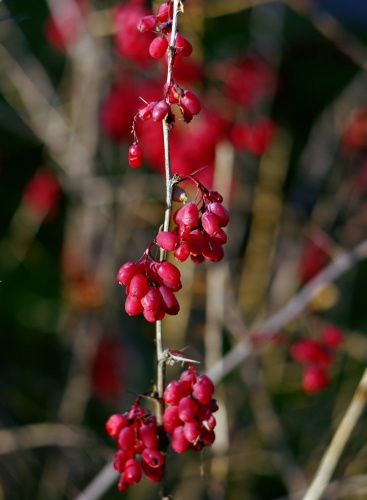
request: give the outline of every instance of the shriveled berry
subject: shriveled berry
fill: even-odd
[[[129,158],[129,163],[133,168],[137,168],[141,166],[143,162],[143,151],[141,146],[137,143],[136,143],[132,145],[131,145],[129,149],[128,160]]]

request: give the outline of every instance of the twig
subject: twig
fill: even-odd
[[[264,322],[256,326],[256,331],[264,332],[268,333],[270,338],[289,322],[297,316],[307,305],[310,300],[314,295],[322,286],[335,280],[353,267],[353,265],[366,258],[367,258],[367,240],[364,240],[353,249],[337,258],[317,275],[292,298],[289,301],[286,305]],[[252,353],[252,347],[247,337],[242,340],[219,361],[209,369],[207,373],[214,383],[218,382],[239,365]]]
[[[356,390],[353,398],[333,438],[322,459],[316,474],[310,486],[303,499],[304,500],[319,500],[322,496],[326,488],[329,483],[338,461],[345,446],[367,402],[367,368],[366,368]]]

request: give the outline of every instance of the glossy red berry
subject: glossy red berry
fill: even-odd
[[[164,400],[166,404],[177,405],[179,404],[180,400],[184,397],[184,393],[180,382],[176,380],[172,380],[167,386],[164,392],[163,397]]]
[[[184,96],[179,99],[179,103],[181,108],[186,112],[191,115],[196,115],[200,112],[201,108],[201,104],[198,98],[192,91],[188,90],[187,90],[185,91],[184,92]]]
[[[189,442],[186,438],[184,434],[184,429],[183,425],[176,427],[173,431],[171,440],[171,444],[174,451],[181,453],[187,450],[189,446]]]
[[[165,250],[169,251],[173,251],[178,247],[180,242],[179,237],[175,234],[169,231],[160,231],[156,237],[156,241],[159,246]]]
[[[131,427],[127,426],[122,429],[119,435],[118,440],[118,445],[121,450],[126,451],[133,449],[135,442],[135,435],[134,431]]]
[[[122,428],[128,425],[128,419],[121,414],[115,414],[110,417],[106,423],[106,429],[108,433],[111,437],[117,438]]]
[[[304,370],[302,382],[302,386],[305,392],[309,394],[313,394],[318,392],[328,386],[330,382],[329,378],[325,370],[321,367],[317,365],[308,365]]]
[[[149,15],[142,18],[137,26],[138,29],[142,32],[144,32],[149,31],[154,29],[158,23],[158,18],[154,15]]]
[[[129,153],[128,158],[129,156],[129,163],[133,168],[137,168],[141,166],[143,162],[143,151],[141,146],[138,143],[132,144],[129,149]]]
[[[157,268],[157,272],[160,277],[167,282],[170,283],[174,284],[180,281],[181,274],[180,273],[179,269],[173,264],[169,262],[161,262]]]
[[[161,36],[157,36],[150,44],[149,49],[149,54],[154,58],[159,58],[163,57],[166,53],[167,52],[168,44],[166,37]]]

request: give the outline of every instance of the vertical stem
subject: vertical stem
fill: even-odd
[[[163,338],[162,321],[156,321],[156,340],[157,362],[157,393],[158,398],[157,411],[157,421],[158,425],[162,425],[162,421],[164,409],[163,395],[165,387],[165,368],[164,353]],[[165,166],[166,198],[166,206],[163,230],[168,231],[169,229],[172,211],[172,191],[173,187],[171,167],[170,148],[170,127],[168,122],[164,119],[163,124],[164,154]],[[168,49],[167,85],[170,85],[172,78],[172,71],[175,49],[175,43],[177,31],[177,26],[178,14],[183,10],[181,0],[174,0],[174,5],[171,38],[171,45]],[[166,252],[161,250],[160,259],[162,262],[166,257]]]

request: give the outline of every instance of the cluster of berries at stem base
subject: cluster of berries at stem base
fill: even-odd
[[[327,387],[330,382],[330,378],[326,370],[333,364],[333,351],[338,348],[343,342],[344,336],[342,331],[338,326],[331,324],[326,324],[321,332],[320,339],[306,338],[297,340],[291,347],[291,355],[293,359],[304,366],[302,381],[303,390],[308,394],[314,394]]]
[[[151,322],[155,322],[163,319],[166,313],[170,315],[175,315],[179,312],[180,307],[175,294],[182,287],[180,279],[181,275],[179,270],[174,264],[165,261],[161,262],[154,260],[150,254],[150,250],[154,243],[151,243],[147,249],[143,257],[136,263],[130,261],[125,263],[119,270],[117,274],[117,281],[121,284],[126,286],[126,291],[125,310],[129,315],[134,316],[142,313],[147,321]]]
[[[222,205],[223,197],[217,192],[208,190],[192,176],[186,177],[196,182],[198,203],[192,202],[187,203],[182,206],[174,213],[173,217],[176,227],[171,231],[163,231],[158,234],[156,238],[157,244],[166,251],[174,251],[174,256],[178,261],[183,262],[190,257],[192,261],[198,264],[206,260],[217,262],[221,260],[224,256],[223,246],[227,241],[227,235],[223,229],[229,223],[229,216],[228,212]]]
[[[176,83],[172,77],[172,71],[179,66],[181,57],[189,57],[192,52],[192,47],[189,41],[184,38],[178,31],[172,34],[173,16],[173,2],[171,1],[161,4],[158,9],[157,15],[148,15],[143,17],[136,27],[143,33],[154,33],[156,36],[149,45],[149,54],[155,59],[167,56],[167,60],[170,65],[169,72],[171,76],[164,87],[163,95],[157,101],[145,102],[139,110],[133,121],[132,132],[134,136],[134,143],[130,146],[128,154],[129,163],[133,168],[137,168],[141,166],[143,162],[143,150],[138,138],[135,127],[138,116],[143,121],[152,119],[156,122],[160,122],[164,120],[169,129],[173,128],[175,121],[175,116],[171,107],[173,104],[178,105],[182,119],[187,123],[191,121],[193,117],[199,113],[201,109],[201,104],[199,99],[194,92],[182,88]]]
[[[150,481],[156,482],[160,481],[163,475],[164,456],[159,450],[159,442],[156,418],[150,415],[146,410],[139,406],[141,397],[136,399],[129,412],[122,414],[115,414],[110,417],[106,423],[106,429],[109,435],[116,439],[118,450],[115,455],[114,463],[114,467],[121,475],[118,485],[119,490],[124,491],[128,489],[132,484],[140,482],[143,472]],[[141,461],[137,460],[136,456],[141,456]]]
[[[215,439],[214,429],[216,425],[216,420],[213,413],[217,411],[218,407],[215,399],[213,399],[214,387],[213,383],[207,375],[198,375],[190,362],[188,369],[182,372],[179,379],[171,381],[167,386],[164,392],[163,398],[166,404],[168,405],[163,414],[163,425],[166,432],[171,435],[171,444],[174,451],[181,453],[190,448],[196,451],[200,451],[204,445],[211,445]]]

